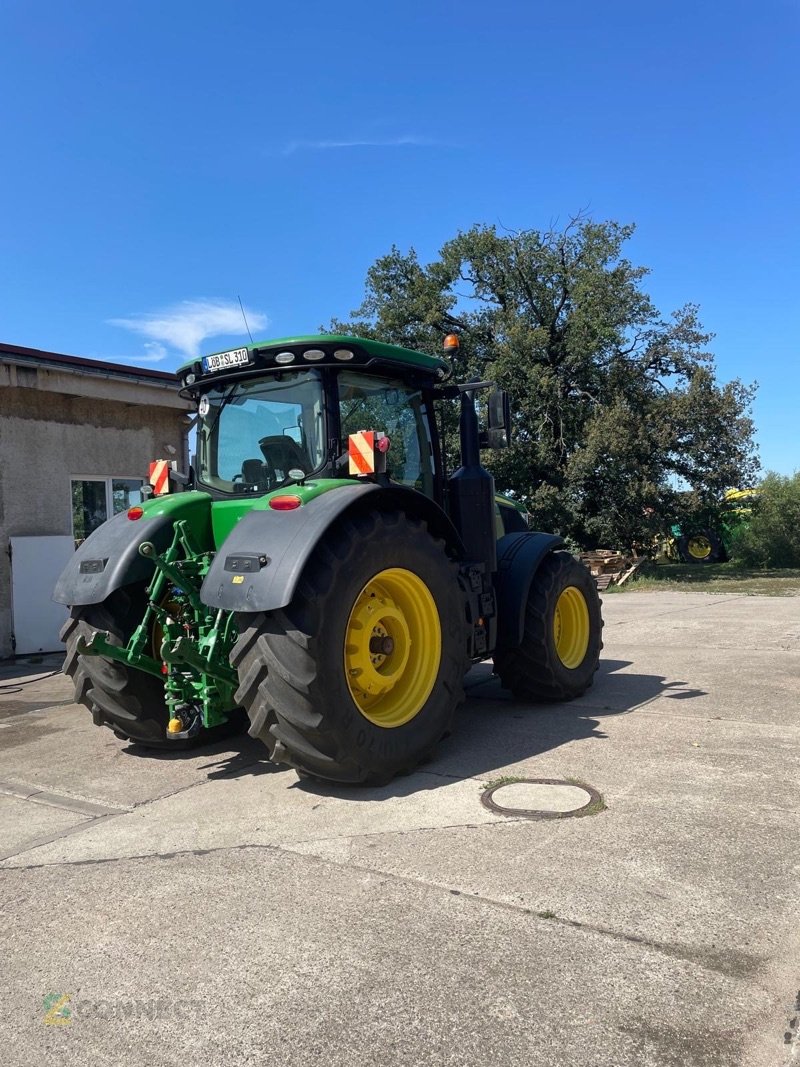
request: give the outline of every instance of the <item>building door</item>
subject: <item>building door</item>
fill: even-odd
[[[59,632],[68,615],[68,609],[63,605],[54,603],[51,598],[57,580],[75,550],[72,536],[23,536],[11,538],[12,604],[12,622],[16,655],[60,651],[63,647],[59,639]]]

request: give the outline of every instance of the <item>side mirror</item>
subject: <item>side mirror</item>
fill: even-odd
[[[510,443],[511,425],[510,402],[508,394],[505,390],[493,390],[488,396],[488,420],[487,441],[488,447],[496,449],[507,447]]]

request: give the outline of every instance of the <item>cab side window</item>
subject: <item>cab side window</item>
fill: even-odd
[[[361,430],[385,431],[390,440],[390,449],[387,456],[387,471],[392,480],[420,491],[429,496],[433,496],[433,477],[431,449],[421,393],[403,383],[352,372],[341,372],[338,377],[340,421],[342,438],[341,447],[346,452],[348,435]]]

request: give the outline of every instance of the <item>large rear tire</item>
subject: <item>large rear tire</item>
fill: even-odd
[[[681,559],[684,563],[705,565],[722,561],[724,557],[724,550],[720,539],[717,534],[710,530],[704,529],[680,537],[678,543],[678,552]]]
[[[497,651],[494,657],[495,670],[505,688],[509,688],[516,699],[540,702],[566,701],[580,696],[592,685],[602,647],[602,621],[599,597],[595,582],[587,568],[567,552],[553,552],[545,558],[534,576],[526,607],[523,640],[518,648]]]
[[[129,586],[116,591],[100,604],[74,607],[59,636],[67,647],[63,672],[73,679],[76,701],[90,709],[95,724],[110,727],[117,737],[152,748],[180,750],[211,741],[241,729],[240,712],[233,712],[227,723],[209,730],[203,728],[194,738],[170,740],[166,735],[169,713],[165,698],[164,684],[159,678],[104,657],[80,655],[76,647],[80,636],[89,639],[95,631],[108,631],[110,644],[121,646],[126,643],[141,620],[146,602],[143,587]]]
[[[77,644],[80,636],[88,640],[95,631],[108,631],[111,644],[121,646],[127,641],[141,616],[136,610],[137,597],[125,588],[113,592],[102,604],[73,607],[60,636],[67,648],[63,672],[73,679],[76,703],[83,704],[91,711],[96,724],[109,726],[120,737],[148,745],[167,745],[166,728],[169,717],[164,697],[164,684],[153,676],[101,656],[83,656],[78,653]]]
[[[450,729],[454,710],[463,698],[462,680],[466,664],[466,620],[455,564],[447,557],[443,542],[432,538],[423,522],[405,514],[372,512],[342,520],[316,548],[287,609],[236,617],[240,637],[230,658],[241,679],[235,700],[249,713],[251,735],[264,741],[275,761],[287,763],[309,776],[340,782],[380,784],[419,765]]]

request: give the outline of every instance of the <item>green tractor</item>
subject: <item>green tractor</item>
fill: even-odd
[[[677,522],[670,528],[674,549],[674,557],[681,562],[691,564],[707,564],[727,561],[728,556],[722,537],[711,525],[702,526],[685,526]]]
[[[689,522],[675,522],[670,529],[671,537],[666,539],[662,549],[662,556],[669,560],[691,564],[709,564],[729,561],[732,543],[737,531],[748,524],[752,513],[752,506],[758,495],[758,489],[730,489],[725,492],[717,505],[696,516]]]
[[[53,598],[72,610],[61,635],[67,649],[64,671],[74,679],[76,698],[121,739],[155,747],[187,745],[232,728],[247,715],[251,735],[264,741],[271,759],[307,775],[331,781],[381,783],[420,764],[451,727],[468,667],[491,656],[502,684],[521,700],[552,702],[576,698],[591,685],[602,645],[600,604],[593,580],[557,535],[529,532],[519,509],[495,496],[493,478],[480,464],[480,448],[506,445],[510,419],[507,396],[487,382],[449,383],[449,360],[357,337],[322,335],[258,343],[184,364],[178,372],[184,394],[197,404],[197,455],[189,476],[171,475],[169,493],[151,496],[105,523],[80,546],[59,579]],[[460,467],[448,475],[440,425],[442,404],[460,403]],[[475,401],[487,389],[487,428],[481,431]]]

